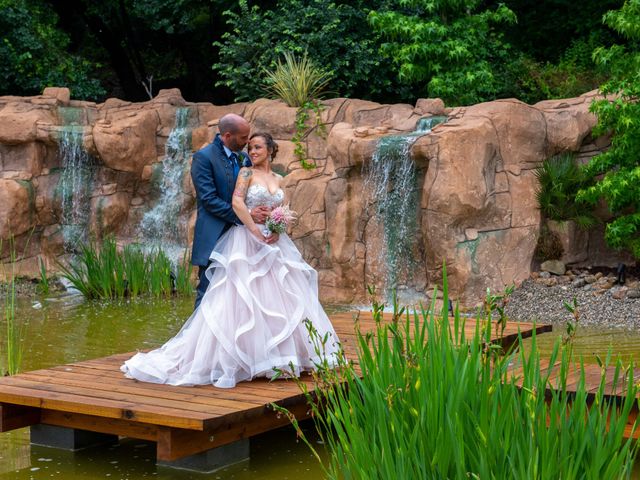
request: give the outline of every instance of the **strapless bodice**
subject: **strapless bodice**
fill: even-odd
[[[252,184],[248,189],[245,201],[246,205],[250,209],[260,206],[266,206],[272,208],[274,208],[281,205],[284,199],[284,192],[280,187],[273,193],[270,192],[267,187],[260,184]]]

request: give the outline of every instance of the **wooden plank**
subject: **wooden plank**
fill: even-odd
[[[76,429],[87,430],[100,433],[112,434],[151,441],[157,441],[158,435],[158,427],[154,425],[120,419],[108,418],[99,416],[89,415],[46,409],[41,409],[41,423],[50,425]]]
[[[182,429],[168,428],[159,428],[157,446],[157,459],[163,461],[171,461],[224,445],[290,424],[289,418],[270,409],[258,419],[246,419],[251,421],[238,422],[219,425],[216,429],[200,432],[193,432]],[[309,408],[305,405],[288,406],[289,411],[299,420],[309,417],[310,413]]]
[[[0,432],[4,432],[37,424],[40,423],[40,411],[38,408],[28,407],[20,405],[15,405],[4,403],[0,403]]]
[[[78,372],[88,375],[99,375],[102,377],[118,378],[130,385],[132,381],[137,385],[145,385],[144,389],[159,390],[165,392],[177,389],[182,389],[179,391],[200,391],[200,389],[207,389],[211,387],[213,390],[207,392],[207,396],[213,392],[217,392],[221,394],[235,390],[242,390],[246,385],[249,392],[258,391],[258,396],[263,392],[267,395],[273,395],[279,392],[294,392],[298,391],[296,384],[292,381],[286,381],[282,379],[272,382],[266,379],[259,378],[249,382],[242,382],[233,389],[216,389],[209,385],[199,385],[190,387],[184,386],[174,386],[166,384],[157,384],[128,379],[119,371],[119,366],[114,366],[114,364],[87,365],[83,364],[75,364],[71,367],[65,366],[56,366],[41,372],[56,371],[64,371],[69,373]]]
[[[98,389],[87,386],[71,386],[59,381],[53,383],[37,382],[21,377],[14,377],[11,382],[6,384],[30,389],[34,391],[56,393],[79,396],[90,402],[110,401],[110,402],[135,405],[135,411],[152,412],[156,410],[160,411],[164,410],[174,412],[174,415],[186,418],[201,418],[214,415],[222,415],[235,412],[236,408],[218,407],[211,406],[203,412],[186,408],[182,403],[168,400],[160,396],[137,395]]]
[[[128,401],[135,404],[133,414],[137,416],[143,412],[150,416],[159,411],[171,412],[177,417],[187,419],[195,417],[203,420],[203,428],[214,427],[220,423],[223,418],[231,422],[248,417],[256,417],[262,414],[271,401],[294,403],[304,401],[304,397],[298,390],[297,394],[285,399],[276,397],[272,400],[255,404],[246,404],[238,401],[239,406],[221,407],[215,404],[207,405],[169,400],[164,396],[136,395],[129,393],[124,393],[105,390],[94,390],[90,388],[57,383],[55,385],[25,381],[21,378],[14,378],[14,385],[29,388],[37,388],[46,391],[54,391],[58,393],[73,394],[89,396],[94,394],[96,399],[100,399],[116,401]],[[146,423],[157,423],[153,421]]]
[[[97,397],[108,398],[113,394],[122,394],[129,395],[132,400],[138,401],[145,396],[148,400],[141,402],[147,405],[161,405],[183,410],[203,411],[208,413],[212,412],[212,407],[218,407],[228,409],[232,411],[253,407],[272,400],[263,401],[259,395],[229,400],[221,397],[206,395],[196,395],[194,391],[185,393],[186,388],[178,390],[165,387],[161,395],[159,390],[154,390],[147,388],[147,384],[136,382],[132,383],[130,379],[123,378],[119,379],[114,378],[95,384],[95,377],[78,373],[57,372],[53,375],[48,375],[33,372],[21,375],[21,377],[38,383],[62,385],[72,387],[78,387],[75,391],[82,393],[87,388],[94,388]],[[157,392],[158,395],[153,396],[152,392]]]
[[[116,418],[173,427],[200,430],[204,429],[204,421],[209,417],[203,414],[197,415],[193,414],[191,418],[187,418],[177,415],[173,410],[157,408],[154,412],[137,410],[137,405],[126,402],[117,402],[91,397],[32,389],[4,384],[0,390],[0,402],[76,413],[99,416],[107,418]]]
[[[219,389],[209,385],[204,385],[189,387],[182,387],[133,381],[114,371],[112,366],[111,374],[116,376],[118,382],[144,390],[148,395],[152,393],[173,398],[177,396],[183,398],[181,395],[194,396],[194,401],[206,404],[215,404],[219,398],[227,402],[232,402],[236,400],[241,400],[248,403],[263,404],[292,396],[300,395],[300,390],[295,382],[282,380],[271,382],[265,379],[256,379],[251,382],[242,382],[232,389]],[[301,380],[311,385],[311,379],[310,375],[304,375]],[[91,368],[79,367],[87,375],[91,375]],[[72,375],[75,371],[65,373]],[[110,378],[107,382],[113,382]]]

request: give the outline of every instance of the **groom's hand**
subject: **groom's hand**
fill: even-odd
[[[271,209],[266,206],[258,206],[251,209],[251,216],[255,223],[260,224],[264,224],[266,220],[270,213]]]

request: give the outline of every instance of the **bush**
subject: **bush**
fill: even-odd
[[[224,34],[222,42],[216,44],[220,49],[220,61],[213,66],[219,77],[216,84],[229,87],[234,93],[237,101],[250,101],[262,96],[265,81],[264,70],[273,71],[284,53],[300,56],[306,52],[318,67],[334,75],[327,89],[341,96],[383,100],[387,103],[402,95],[391,82],[394,77],[392,66],[378,55],[380,39],[367,25],[367,9],[383,3],[382,0],[370,2],[358,0],[349,4],[323,0],[298,0],[278,1],[273,9],[262,8],[257,5],[249,7],[246,0],[240,0],[240,12],[225,11],[230,31]]]
[[[577,192],[588,185],[590,181],[576,161],[573,153],[565,153],[549,158],[535,171],[535,175],[539,182],[539,186],[536,195],[538,207],[543,215],[548,219],[558,221],[574,221],[579,226],[586,229],[595,225],[596,219],[593,213],[593,206],[576,199]]]
[[[0,43],[0,94],[31,95],[40,94],[45,87],[51,86],[68,87],[76,98],[96,99],[102,96],[105,92],[97,79],[93,77],[93,71],[97,68],[96,64],[78,56],[71,55],[66,51],[71,39],[57,27],[57,17],[46,4],[37,0],[0,0],[0,29],[3,33]]]
[[[382,46],[381,52],[397,67],[399,81],[411,87],[413,93],[417,96],[441,97],[447,104],[466,105],[493,99],[500,94],[502,82],[498,73],[502,64],[509,61],[510,47],[502,38],[498,26],[515,22],[516,18],[512,11],[502,4],[494,9],[483,9],[484,5],[475,0],[450,0],[435,2],[427,0],[398,1],[390,2],[391,8],[371,12],[369,16],[370,24],[386,41]]]

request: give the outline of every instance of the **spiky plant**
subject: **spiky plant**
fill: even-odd
[[[332,73],[319,68],[308,56],[306,52],[300,58],[287,51],[284,55],[284,62],[278,60],[275,70],[265,70],[266,80],[266,92],[271,96],[282,100],[291,107],[302,107],[308,102],[320,98],[332,78]]]

